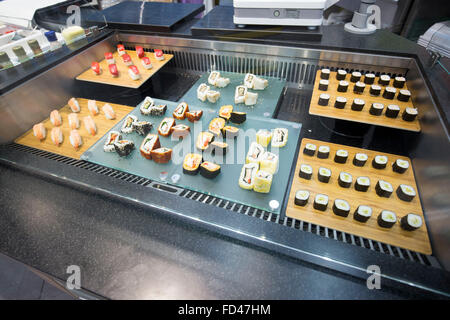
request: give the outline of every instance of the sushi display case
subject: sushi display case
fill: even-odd
[[[344,274],[365,282],[367,266],[375,263],[381,267],[383,282],[386,286],[421,296],[449,296],[448,244],[440,235],[449,228],[438,221],[439,213],[448,209],[444,190],[438,195],[426,191],[449,183],[450,159],[447,130],[423,69],[414,57],[373,54],[322,49],[244,43],[117,32],[102,41],[89,46],[83,51],[0,97],[2,112],[0,159],[1,165],[15,168],[131,207],[136,206],[150,214],[142,219],[158,223],[165,219],[215,234],[298,261]],[[383,230],[383,237],[329,224],[294,213],[306,198],[297,192],[309,188],[301,179],[316,175],[316,168],[301,170],[296,161],[309,156],[302,141],[331,147],[336,145],[369,154],[394,156],[409,163],[406,184],[413,186],[416,193],[413,202],[396,202],[397,207],[385,208],[393,212],[398,209],[398,220],[391,231]],[[322,69],[334,72],[340,69],[378,76],[404,77],[411,94],[410,100],[419,111],[417,120],[420,130],[406,130],[312,115],[309,110]],[[38,144],[29,130],[36,124],[45,120],[56,106],[65,105],[72,96],[82,101],[93,100],[133,107],[104,130],[99,132],[80,158]],[[130,53],[139,45],[147,55],[159,50],[172,57],[150,80],[135,88],[76,80],[93,62],[103,60],[106,52],[116,52],[119,44]],[[239,101],[238,87],[253,77],[268,81],[262,91],[250,90],[249,102]],[[244,148],[232,150],[230,140],[214,139],[225,133],[225,126],[237,128]],[[258,154],[274,153],[278,156],[278,169],[271,173],[271,164],[263,170]],[[223,89],[209,82],[214,71],[231,81]],[[426,234],[425,249],[412,245],[408,234]],[[335,203],[334,214],[342,220],[347,212],[346,201]],[[359,211],[351,201],[351,219],[366,219],[364,209]],[[386,214],[377,221],[378,211],[368,221],[385,226],[392,222]],[[154,114],[143,114],[149,98],[153,102]],[[405,237],[401,241],[392,241],[389,234],[398,231]],[[226,163],[225,151],[240,161],[232,165]],[[34,144],[27,144],[17,138],[27,133]],[[424,219],[421,227],[414,223],[414,212]],[[394,197],[409,197],[408,192],[401,190]],[[334,194],[346,200],[338,185]],[[19,99],[25,108],[13,108]],[[207,152],[214,141],[215,154]],[[333,183],[338,184],[336,173],[333,169]],[[208,141],[203,151],[199,141]],[[201,84],[208,88],[202,97]],[[400,171],[405,163],[401,162],[395,168]],[[153,231],[150,224],[141,227]],[[371,188],[378,192],[373,180]],[[320,179],[327,179],[325,170]],[[309,215],[321,214],[310,210]],[[373,179],[378,175],[372,169]],[[317,207],[325,205],[319,200]]]

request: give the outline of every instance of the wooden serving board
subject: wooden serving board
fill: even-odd
[[[113,54],[119,74],[117,78],[111,75],[107,61],[104,59],[99,63],[102,71],[100,75],[94,74],[90,67],[76,78],[78,80],[112,85],[131,88],[138,88],[157,72],[160,69],[173,58],[173,55],[164,53],[164,60],[160,61],[156,60],[153,52],[145,52],[145,54],[151,61],[153,67],[150,69],[145,69],[142,64],[135,51],[129,50],[127,52],[130,56],[133,63],[138,69],[141,75],[141,78],[137,80],[132,80],[129,75],[128,68],[124,63],[121,56],[120,57],[116,50]]]
[[[411,163],[409,158],[400,156],[309,139],[303,139],[300,150],[285,215],[289,217],[371,239],[429,255],[432,253],[431,247],[412,167],[411,166],[402,174],[392,171],[392,163],[397,159],[407,160]],[[423,219],[423,224],[420,229],[413,231],[406,231],[400,228],[400,218],[409,213],[419,214]],[[378,226],[377,217],[382,210],[389,210],[396,213],[398,222],[391,228],[387,229]],[[410,202],[406,202],[399,199],[396,193],[396,189],[401,184],[411,185],[416,190],[417,196]],[[351,207],[350,213],[346,218],[335,215],[332,209],[333,203],[336,198],[348,201]],[[373,209],[372,216],[367,222],[363,223],[354,220],[353,215],[359,205],[368,205]],[[392,184],[394,191],[389,198],[379,197],[375,191],[375,186],[378,180],[384,180]],[[326,211],[320,211],[313,208],[314,198],[319,193],[328,195],[329,201]],[[354,185],[358,176],[366,176],[370,178],[370,186],[367,192],[356,191]],[[310,192],[310,197],[305,207],[294,204],[295,195],[298,190],[306,190]],[[343,171],[349,173],[354,177],[350,188],[343,188],[339,186],[338,181],[339,174]],[[388,163],[385,169],[376,169],[372,167],[372,161],[376,155],[384,155],[388,157]],[[318,170],[320,166],[332,170],[332,175],[329,183],[323,183],[318,180]],[[313,173],[311,180],[304,179],[299,177],[300,164],[312,165]],[[368,154],[368,160],[363,167],[354,166],[352,162],[354,155],[359,152]],[[347,162],[343,164],[334,162],[335,152],[340,149],[347,150],[349,154]],[[330,155],[328,159],[321,159],[317,157],[317,149],[323,145],[330,146]],[[304,147],[308,143],[316,144],[317,148],[315,155],[311,156],[303,154]]]
[[[116,114],[116,119],[112,120],[108,120],[101,109],[106,102],[96,101],[100,112],[98,115],[92,117],[97,127],[97,133],[93,136],[88,133],[83,124],[83,117],[90,115],[87,106],[88,99],[77,98],[81,108],[81,110],[78,115],[80,122],[79,132],[82,138],[83,144],[77,151],[71,144],[69,140],[70,130],[68,120],[68,115],[72,112],[69,106],[67,104],[59,110],[62,118],[62,128],[64,139],[62,144],[58,146],[54,145],[50,136],[50,132],[53,126],[49,118],[42,121],[47,131],[46,137],[43,141],[39,141],[34,135],[32,129],[31,129],[15,140],[16,143],[43,150],[51,152],[76,159],[80,159],[81,155],[87,150],[99,139],[104,135],[117,123],[124,118],[124,116],[134,109],[133,107],[109,103],[113,108]]]
[[[397,87],[397,92],[393,100],[383,98],[382,95],[386,86],[381,86],[381,92],[380,96],[371,96],[369,92],[371,85],[366,85],[365,91],[361,94],[352,93],[355,83],[350,82],[351,74],[347,74],[345,80],[350,83],[347,92],[337,92],[339,80],[336,79],[336,72],[330,72],[328,91],[322,91],[318,89],[320,78],[320,74],[321,70],[317,70],[316,75],[313,92],[310,105],[309,113],[315,115],[338,119],[383,126],[417,132],[421,131],[419,120],[420,113],[413,122],[404,121],[401,116],[406,107],[414,107],[410,98],[409,102],[401,102],[396,98],[399,90]],[[390,104],[395,104],[400,107],[400,111],[398,117],[394,119],[385,116],[386,107]],[[385,107],[382,115],[378,116],[371,115],[369,112],[372,103],[382,103]],[[351,110],[352,101],[356,98],[362,99],[366,102],[362,111],[355,111]],[[344,109],[340,109],[333,107],[337,96],[345,97],[347,101]],[[318,104],[319,96],[323,93],[330,94],[330,98],[328,106],[322,106]],[[374,84],[378,84],[379,77],[376,77]],[[394,79],[391,79],[390,86],[393,86]],[[408,89],[405,83],[404,89]]]

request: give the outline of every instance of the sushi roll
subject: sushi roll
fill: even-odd
[[[130,140],[119,140],[114,143],[114,144],[115,151],[117,152],[119,156],[124,157],[128,156],[132,151],[135,147],[134,142]]]
[[[383,86],[388,86],[390,82],[390,76],[388,75],[382,75],[379,77],[378,84],[379,84]]]
[[[254,179],[254,184],[253,189],[255,192],[262,193],[268,193],[270,192],[273,176],[272,174],[263,170],[259,170],[256,174],[255,178]]]
[[[210,144],[214,139],[214,135],[212,133],[208,132],[200,132],[200,133],[197,138],[196,145],[197,149],[204,151],[208,149]]]
[[[206,97],[209,102],[213,103],[217,102],[217,101],[220,97],[220,92],[218,91],[210,90],[206,92]]]
[[[365,83],[359,81],[354,85],[354,89],[353,92],[357,94],[362,94],[364,91],[366,85],[365,84]]]
[[[348,202],[344,200],[340,199],[335,199],[333,205],[333,213],[336,215],[343,217],[347,217],[350,212],[350,206]]]
[[[99,111],[97,104],[95,100],[88,100],[88,109],[91,115],[94,116],[98,115]]]
[[[287,144],[288,138],[288,129],[284,128],[275,128],[273,131],[271,145],[272,147],[276,147],[278,148],[283,147]]]
[[[163,51],[159,49],[155,49],[154,52],[154,56],[156,60],[160,61],[164,60],[164,55]]]
[[[367,161],[368,159],[368,158],[367,154],[363,153],[356,153],[353,159],[353,164],[358,167],[363,167]]]
[[[299,177],[308,180],[310,180],[312,177],[313,170],[311,166],[306,164],[303,164],[300,166]]]
[[[310,156],[314,156],[317,148],[316,144],[308,143],[305,146],[304,150],[303,148],[303,154]]]
[[[388,105],[385,113],[386,117],[392,118],[396,118],[398,115],[400,111],[400,107],[398,105],[392,104],[390,105]]]
[[[80,135],[78,130],[75,129],[70,131],[69,140],[71,144],[74,148],[78,150],[82,145],[83,144],[81,135]]]
[[[231,117],[231,113],[233,112],[233,106],[231,105],[223,105],[225,106],[220,107],[219,112],[219,117],[220,117],[228,121]]]
[[[246,106],[251,106],[256,104],[257,102],[258,94],[256,93],[248,92],[248,90],[245,96],[244,101],[244,102]]]
[[[259,167],[258,163],[246,163],[242,168],[239,178],[238,185],[242,188],[248,190],[252,190],[254,186],[254,181],[259,168]]]
[[[105,58],[105,59],[108,65],[113,64],[115,64],[115,60],[112,53],[110,52],[108,52],[104,54]]]
[[[308,202],[310,195],[310,194],[308,191],[304,190],[299,190],[295,193],[295,197],[294,201],[295,205],[301,206],[305,206]]]
[[[110,104],[106,103],[105,104],[102,108],[102,110],[104,113],[106,118],[110,120],[114,120],[116,117],[116,115],[114,110]]]
[[[313,206],[315,210],[326,211],[328,204],[329,199],[327,195],[323,194],[317,194],[315,197]]]
[[[422,225],[423,224],[422,219],[419,215],[411,213],[409,213],[401,218],[400,221],[400,225],[403,230],[409,231],[413,231],[419,229]]]
[[[68,116],[69,125],[70,129],[75,130],[73,129],[78,129],[80,126],[80,122],[77,114],[75,113],[70,113]]]
[[[375,74],[371,73],[367,73],[366,75],[365,73],[364,79],[364,83],[367,84],[372,85],[374,83],[375,79]]]
[[[364,108],[365,102],[363,99],[360,99],[356,98],[355,100],[354,98],[351,108],[354,111],[360,111]]]
[[[184,174],[195,175],[199,172],[201,163],[202,163],[202,154],[190,153],[185,156],[183,163],[183,172]]]
[[[348,151],[341,149],[339,150],[337,150],[335,155],[334,160],[336,163],[340,163],[342,164],[346,163],[346,162],[348,158]]]
[[[117,51],[119,55],[120,56],[124,56],[122,55],[126,54],[126,52],[124,46],[125,45],[119,44],[117,46]]]
[[[161,116],[165,114],[167,109],[167,105],[153,105],[150,109],[150,115],[155,116]]]
[[[370,186],[370,181],[369,177],[365,177],[361,176],[356,179],[355,186],[355,190],[358,191],[363,192],[367,192]]]
[[[128,69],[128,71],[129,75],[132,80],[136,80],[140,79],[140,75],[139,71],[136,66],[132,65],[130,65]]]
[[[376,185],[375,188],[376,192],[378,196],[383,197],[389,198],[393,192],[393,188],[391,184],[388,182],[381,180],[379,180]]]
[[[371,85],[369,93],[371,94],[369,95],[375,96],[379,96],[381,93],[381,87],[378,85],[372,84],[374,85]]]
[[[239,134],[239,128],[238,128],[231,126],[226,126],[222,129],[222,133],[225,138],[234,138],[238,136]]]
[[[109,66],[108,67],[110,72],[113,77],[118,77],[119,74],[116,64],[109,64]]]
[[[241,124],[245,122],[246,120],[246,113],[244,112],[240,112],[235,111],[231,112],[231,115],[229,120],[233,123],[237,124]]]
[[[50,134],[52,142],[57,146],[59,146],[63,141],[63,133],[60,127],[55,127],[51,130]]]
[[[138,121],[138,119],[136,116],[130,115],[129,114],[125,120],[122,125],[121,130],[121,132],[126,133],[131,133],[133,130],[133,123]]]
[[[213,153],[216,155],[221,156],[225,155],[228,149],[228,144],[224,142],[217,141],[213,141],[210,145],[211,151]]]
[[[190,122],[194,122],[199,121],[202,116],[203,112],[202,110],[197,110],[199,111],[187,111],[186,113],[186,117]]]
[[[345,172],[341,172],[339,175],[338,182],[339,186],[340,186],[344,188],[350,188],[350,187],[352,183],[352,175],[350,174]]]
[[[132,66],[133,64],[133,63],[131,59],[130,55],[129,55],[125,53],[125,54],[122,55],[122,59],[125,65],[128,66]]]
[[[268,88],[268,81],[269,80],[258,77],[256,77],[254,78],[253,89],[256,90],[264,90],[267,86]]]
[[[224,119],[222,118],[213,118],[209,124],[208,129],[208,130],[216,136],[220,136],[221,134],[221,132],[224,127],[226,123]]]
[[[217,79],[220,77],[220,72],[216,71],[212,71],[209,76],[208,79],[208,83],[211,85],[215,86],[216,84]]]
[[[272,138],[272,133],[270,130],[264,129],[259,129],[256,134],[256,142],[263,146],[263,147],[267,147],[269,144]]]
[[[221,170],[221,166],[212,162],[208,161],[204,161],[200,166],[200,174],[204,177],[210,179],[212,179],[216,177],[220,174]]]
[[[322,94],[321,93],[319,97],[318,104],[321,106],[328,106],[329,101],[330,99],[330,95],[323,93]]]
[[[42,140],[44,140],[46,136],[46,130],[43,124],[44,123],[38,123],[33,126],[33,133],[36,138],[41,141]]]
[[[184,124],[178,124],[172,127],[172,137],[176,139],[183,138],[189,135],[190,131],[190,127]]]
[[[336,74],[336,79],[340,81],[343,80],[345,80],[347,73],[348,72],[342,69],[339,69]]]
[[[400,184],[397,189],[396,191],[397,195],[399,198],[400,199],[407,202],[411,202],[414,198],[416,196],[416,192],[413,187],[408,185],[402,184]]]
[[[86,129],[89,134],[94,135],[96,134],[97,130],[97,129],[96,125],[94,121],[91,117],[92,116],[87,116],[83,118],[83,122]]]
[[[76,113],[80,112],[81,109],[78,101],[73,97],[68,101],[69,108],[70,107],[72,111],[72,112]]]
[[[135,46],[136,56],[137,54],[138,58],[142,59],[145,55],[145,54],[144,50],[142,46]]]
[[[176,125],[175,120],[176,119],[170,118],[164,118],[161,122],[158,128],[158,133],[162,136],[169,136],[172,132],[172,127]]]
[[[277,172],[278,168],[279,158],[276,154],[267,151],[265,152],[264,152],[260,160],[260,169],[269,173],[274,174]]]
[[[153,149],[151,152],[150,151],[152,160],[156,163],[167,163],[171,160],[172,154],[172,149],[164,147],[159,147],[161,148]]]
[[[321,69],[320,78],[323,79],[329,79],[330,75],[330,69],[324,68],[325,69]]]
[[[101,70],[100,65],[99,63],[94,61],[94,62],[91,63],[91,69],[95,75],[99,75],[101,74]]]
[[[372,162],[372,166],[376,169],[382,169],[386,168],[387,162],[388,162],[388,158],[387,156],[379,155],[375,156],[375,157]]]
[[[330,169],[322,167],[320,167],[318,171],[318,179],[320,182],[327,183],[330,181],[331,175],[332,173]]]
[[[242,85],[238,86],[237,86],[235,90],[235,104],[243,103],[245,102],[245,98],[247,94],[247,87]]]
[[[247,88],[252,89],[254,85],[254,83],[255,75],[248,73],[247,73],[244,78],[244,84]]]
[[[141,63],[146,70],[147,68],[147,70],[152,68],[153,67],[151,61],[148,57],[144,57],[141,59]]]
[[[105,141],[103,148],[105,152],[114,152],[115,150],[114,143],[122,139],[121,135],[119,132],[115,131],[110,131]]]
[[[344,109],[347,101],[348,100],[344,97],[338,96],[335,101],[334,107],[340,109]]]
[[[370,218],[372,215],[372,208],[368,206],[364,205],[359,205],[355,212],[353,216],[356,221],[363,222],[367,222]]]
[[[330,81],[326,80],[323,79],[319,81],[318,89],[322,91],[326,91],[328,90],[329,82]]]
[[[218,78],[217,79],[215,85],[216,87],[221,88],[225,87],[230,83],[230,79],[228,78],[220,77]]]
[[[360,72],[356,71],[353,71],[351,75],[350,82],[356,83],[356,82],[360,81],[361,77],[362,76]]]
[[[373,103],[372,104],[369,111],[370,114],[376,116],[380,116],[382,113],[384,109],[384,105],[381,103],[375,103],[377,102]]]
[[[388,87],[390,86],[386,87],[383,93],[383,98],[392,100],[393,99],[394,99],[397,89],[393,88],[395,87]]]
[[[180,120],[184,120],[186,116],[186,112],[189,111],[189,108],[187,103],[185,102],[181,102],[175,109],[173,112],[173,118]]]
[[[401,159],[397,159],[393,164],[392,167],[394,172],[400,173],[404,173],[409,167],[409,161]]]
[[[415,120],[418,114],[418,110],[415,108],[405,108],[404,112],[402,114],[402,118],[404,121],[408,121],[410,122]]]
[[[207,93],[210,89],[210,87],[204,83],[201,83],[197,89],[197,98],[203,102],[205,102],[207,98]]]
[[[400,101],[404,102],[408,102],[411,96],[411,94],[409,90],[403,89],[401,91],[400,89],[397,98]]]
[[[319,146],[318,151],[317,157],[321,159],[327,159],[329,156],[330,152],[330,148],[327,146]]]
[[[60,114],[58,110],[53,110],[50,114],[50,120],[53,126],[60,126],[62,123],[62,119]]]
[[[397,221],[397,217],[395,213],[391,211],[385,210],[383,210],[378,216],[377,221],[379,226],[385,228],[392,228],[396,222]]]
[[[144,136],[148,134],[151,130],[153,126],[151,122],[145,121],[136,121],[132,123],[132,129],[137,133],[142,136]]]
[[[261,160],[264,153],[264,149],[263,146],[262,146],[256,142],[252,142],[250,146],[249,150],[246,157],[246,163],[259,163]]]
[[[395,77],[394,80],[393,85],[395,88],[399,88],[399,89],[403,88],[406,82],[406,79],[404,77],[398,76],[399,77]]]
[[[140,107],[140,110],[141,114],[146,115],[150,115],[151,113],[151,109],[154,105],[154,102],[152,98],[148,97],[146,97],[142,103]]]
[[[344,80],[340,80],[338,86],[337,91],[340,92],[347,92],[349,85],[350,84],[346,81]]]

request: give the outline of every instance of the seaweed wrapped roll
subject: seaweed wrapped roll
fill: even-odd
[[[329,82],[330,81],[326,80],[323,79],[319,81],[318,89],[322,91],[327,91],[328,89]]]
[[[353,160],[353,163],[355,166],[362,167],[364,166],[368,159],[368,158],[367,154],[363,153],[356,153]]]
[[[418,114],[418,110],[415,108],[405,108],[404,112],[402,114],[402,119],[405,121],[410,121],[410,122],[415,120]]]
[[[406,79],[404,77],[398,76],[399,77],[395,77],[394,80],[393,85],[395,88],[399,88],[399,89],[403,88],[406,82]]]
[[[358,94],[362,94],[364,91],[366,85],[365,84],[365,83],[359,81],[354,85],[354,89],[353,92]]]
[[[347,92],[349,85],[350,84],[346,81],[344,80],[340,80],[338,86],[337,91],[340,92]]]
[[[381,180],[379,180],[376,185],[375,188],[376,192],[378,196],[383,197],[389,198],[393,192],[393,188],[391,184],[388,182]]]
[[[327,168],[321,167],[320,167],[318,171],[318,179],[319,181],[324,183],[328,183],[331,177],[331,170]]]
[[[220,117],[228,121],[231,117],[231,113],[233,112],[233,106],[231,105],[223,105],[225,106],[221,106],[219,110],[219,117]]]
[[[386,87],[384,92],[383,93],[383,98],[393,100],[395,96],[397,90],[395,88],[391,87],[387,86],[389,87]]]
[[[385,228],[392,228],[395,223],[396,223],[397,219],[397,217],[395,213],[391,211],[385,210],[383,210],[378,216],[377,221],[379,226]]]
[[[372,103],[371,107],[369,111],[369,112],[371,115],[380,116],[382,113],[384,109],[384,105],[381,103]]]
[[[300,206],[305,206],[307,203],[309,199],[310,194],[308,191],[304,190],[298,190],[295,195],[294,204]]]
[[[374,83],[375,78],[375,74],[371,73],[366,73],[368,74],[365,74],[364,78],[364,82],[365,84],[369,84],[370,85]]]
[[[339,150],[337,150],[335,156],[334,160],[336,163],[340,163],[342,164],[346,163],[346,162],[348,158],[348,151],[341,149]]]
[[[379,79],[378,83],[383,86],[388,86],[390,82],[390,76],[384,74],[379,77]]]
[[[202,162],[202,154],[190,153],[185,156],[183,163],[183,172],[184,174],[195,175],[199,172],[200,166]]]
[[[414,198],[416,195],[416,193],[413,187],[408,185],[402,184],[400,184],[397,189],[396,191],[397,195],[399,198],[400,199],[407,202],[411,202]]]
[[[225,119],[221,118],[213,118],[209,124],[208,130],[216,136],[220,136],[221,135],[221,131],[224,127],[226,122],[225,123]]]
[[[339,80],[345,80],[347,73],[347,71],[342,69],[339,69],[336,74],[336,79]]]
[[[388,105],[385,113],[386,117],[392,118],[396,118],[398,115],[400,111],[400,107],[398,105],[392,104],[390,105]]]
[[[352,72],[350,80],[351,82],[355,83],[359,81],[360,81],[361,77],[362,76],[360,72],[356,71],[355,71],[353,72]]]
[[[340,109],[346,108],[345,107],[347,100],[345,97],[337,96],[335,102],[334,107]]]
[[[321,73],[320,75],[321,79],[329,79],[330,75],[330,69],[326,68],[322,68],[324,69],[321,69]]]
[[[303,164],[300,166],[299,177],[305,179],[310,180],[312,176],[313,170],[311,166],[306,164]]]
[[[212,133],[208,132],[200,132],[197,138],[196,145],[197,149],[204,151],[209,148],[210,143],[214,140],[214,136]]]
[[[314,156],[314,155],[316,151],[317,147],[316,145],[311,143],[307,143],[305,146],[305,148],[303,150],[303,154],[310,156]]]
[[[221,170],[221,166],[212,162],[208,161],[204,161],[200,166],[200,174],[204,177],[210,179],[212,179],[216,177],[220,174]]]
[[[313,206],[315,210],[325,211],[327,208],[329,199],[327,195],[323,194],[317,194],[315,197]]]
[[[134,142],[130,140],[119,140],[115,142],[114,143],[114,147],[116,152],[122,157],[128,156],[134,148]]]
[[[319,96],[318,104],[322,106],[327,106],[329,102],[330,96],[330,95],[323,93]]]
[[[241,124],[245,122],[246,120],[246,114],[245,112],[241,112],[233,111],[235,112],[231,112],[229,121],[230,120],[233,123],[237,124]]]
[[[403,216],[400,220],[400,224],[401,228],[407,231],[411,231],[419,229],[422,225],[423,224],[422,219],[419,215],[411,213],[406,214],[408,215]]]
[[[386,168],[386,166],[388,162],[388,156],[378,155],[373,159],[372,164],[373,168],[378,169],[382,169]]]
[[[350,211],[350,206],[348,202],[344,200],[340,199],[335,199],[333,205],[333,210],[334,214],[343,217],[347,217]]]
[[[409,162],[406,160],[401,159],[397,159],[393,164],[393,171],[398,173],[402,173],[406,172],[406,171],[409,167]]]
[[[359,205],[355,212],[353,216],[356,221],[363,222],[367,222],[368,220],[372,215],[372,208],[368,206],[364,205]]]
[[[328,146],[319,146],[318,150],[317,157],[321,159],[327,159],[329,157],[330,151],[330,147]]]
[[[345,172],[341,172],[339,175],[338,182],[339,186],[340,186],[344,188],[350,188],[350,187],[352,183],[352,175],[350,174]]]
[[[370,181],[369,177],[365,177],[361,176],[356,179],[355,186],[355,190],[362,192],[366,192],[370,186]]]
[[[369,93],[371,94],[369,95],[375,96],[379,96],[381,93],[381,87],[377,85],[373,84],[374,85],[371,85]]]
[[[361,111],[364,107],[365,103],[366,102],[362,99],[355,98],[353,101],[351,108],[354,111]]]

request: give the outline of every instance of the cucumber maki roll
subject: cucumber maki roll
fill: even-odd
[[[411,213],[409,213],[401,218],[400,220],[400,224],[401,228],[407,231],[411,231],[419,229],[422,225],[423,224],[422,219],[419,215]]]
[[[326,68],[322,69],[321,68],[321,72],[320,75],[321,79],[329,79],[330,75],[330,69]]]
[[[221,166],[212,162],[208,161],[204,161],[200,166],[200,174],[204,177],[210,179],[216,178],[215,177],[219,174],[221,170]]]
[[[379,96],[381,93],[381,87],[377,85],[373,85],[375,84],[371,85],[369,93],[371,94],[369,95],[375,96]]]
[[[115,151],[120,155],[118,156],[124,157],[128,156],[132,151],[134,148],[134,142],[130,140],[118,140],[120,141],[116,141],[114,144]]]
[[[323,93],[322,94],[321,93],[319,97],[318,104],[321,106],[327,106],[329,102],[330,96],[330,95]]]
[[[406,172],[406,171],[409,167],[409,162],[406,160],[401,159],[397,159],[393,164],[393,171],[398,173],[402,173]]]
[[[355,190],[362,192],[366,192],[369,189],[370,185],[370,181],[369,177],[359,177],[356,179],[355,186]]]
[[[353,72],[352,73],[350,79],[351,82],[355,83],[359,81],[360,81],[361,77],[362,76],[360,72],[356,71],[355,71]]]
[[[372,103],[371,107],[369,111],[370,114],[376,116],[380,116],[382,113],[384,109],[384,105],[381,103]]]
[[[376,185],[375,189],[378,196],[382,197],[389,198],[393,192],[393,188],[391,184],[388,182],[381,180],[379,180]]]
[[[344,80],[340,80],[338,86],[337,91],[340,92],[347,92],[349,85],[350,84],[346,81]]]
[[[378,216],[377,221],[379,226],[385,228],[392,228],[393,226],[396,222],[397,221],[397,217],[395,213],[391,211],[385,210],[383,210]]]
[[[134,121],[132,125],[133,130],[137,133],[142,136],[147,135],[151,130],[153,126],[152,123],[151,123],[147,121]]]
[[[375,74],[371,73],[366,73],[368,74],[365,74],[364,78],[364,82],[365,84],[369,84],[370,85],[374,83],[375,78]]]
[[[394,80],[393,85],[395,88],[399,88],[399,89],[403,88],[406,82],[406,79],[404,77],[398,76],[399,77],[395,77]]]
[[[340,186],[344,188],[350,188],[350,187],[352,183],[352,175],[350,174],[345,172],[341,172],[339,175],[338,182],[339,186]]]
[[[392,104],[390,105],[388,105],[385,113],[386,117],[391,118],[396,118],[398,115],[400,111],[400,107],[398,105]]]
[[[337,150],[335,156],[334,160],[336,163],[340,163],[342,164],[346,163],[346,162],[348,158],[348,151],[340,149],[341,150]]]
[[[347,101],[348,100],[344,97],[338,96],[335,101],[334,107],[340,109],[344,109]]]
[[[397,90],[395,88],[391,87],[387,86],[389,87],[386,87],[383,93],[383,98],[393,100],[395,96]]]
[[[339,69],[336,74],[336,79],[339,80],[345,80],[347,73],[347,71],[342,69]]]
[[[368,158],[367,154],[363,153],[356,153],[353,159],[353,163],[355,166],[362,167],[364,166],[368,159]]]
[[[411,96],[411,94],[409,90],[403,89],[401,91],[400,89],[397,98],[400,101],[404,102],[408,102]]]
[[[302,164],[300,168],[299,174],[299,178],[300,177],[304,179],[310,180],[312,176],[313,170],[311,166],[306,164]]]
[[[319,146],[318,151],[317,157],[321,159],[327,159],[329,157],[330,151],[330,147],[328,146]]]
[[[402,118],[404,121],[408,121],[411,122],[415,120],[418,114],[418,110],[415,108],[406,108],[402,114]]]
[[[328,183],[331,177],[331,173],[332,173],[330,169],[322,167],[320,167],[318,171],[318,179],[319,181],[324,183]]]
[[[383,86],[388,86],[390,82],[390,76],[388,75],[381,75],[379,78],[379,79],[378,83]]]
[[[354,99],[352,104],[351,109],[354,111],[362,111],[363,107],[364,109],[365,101],[362,99]]]
[[[327,91],[328,89],[329,81],[324,79],[323,79],[319,81],[318,89],[322,91]]]
[[[347,217],[350,211],[350,206],[348,202],[344,200],[340,199],[335,199],[334,203],[333,204],[333,210],[334,214],[343,217]]]
[[[386,166],[388,162],[388,157],[382,155],[378,155],[373,159],[372,164],[373,168],[378,169],[382,169],[386,168]]]
[[[362,94],[364,91],[366,85],[365,84],[365,83],[358,81],[354,86],[353,92],[357,94]]]
[[[411,202],[414,198],[416,195],[416,193],[413,187],[408,185],[402,184],[400,184],[396,191],[397,195],[399,198],[400,199],[407,202]]]
[[[323,194],[317,194],[315,197],[313,206],[315,210],[325,211],[327,208],[329,199],[327,195]]]
[[[310,156],[314,156],[315,153],[317,148],[316,145],[315,145],[311,143],[307,143],[303,151],[303,154]]]
[[[294,204],[300,206],[305,206],[308,202],[310,195],[310,194],[308,191],[304,190],[298,190],[295,195]]]
[[[363,205],[359,205],[355,212],[353,216],[356,221],[363,222],[367,222],[370,217],[371,217],[372,213],[372,208],[368,206]]]

